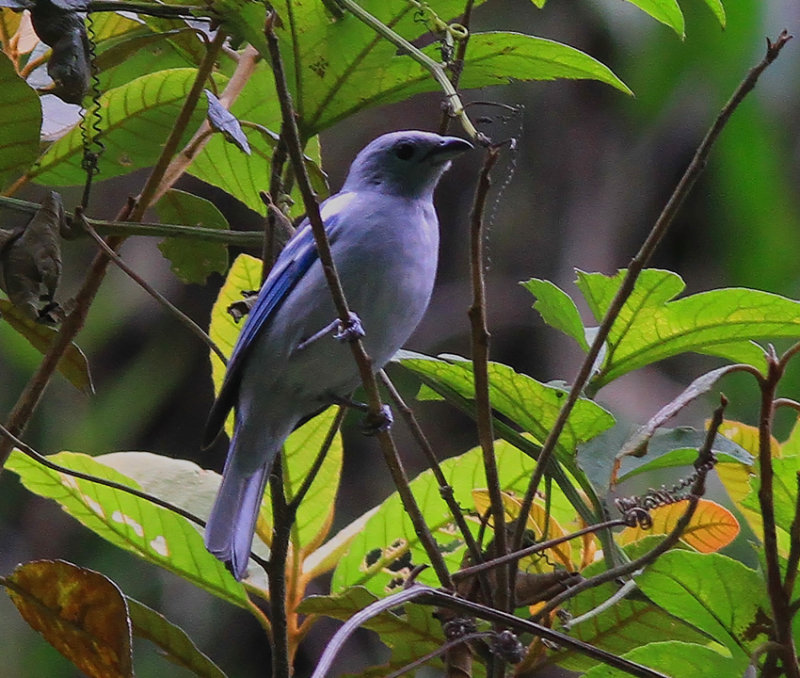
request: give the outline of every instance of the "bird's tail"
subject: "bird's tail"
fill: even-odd
[[[208,550],[226,564],[237,580],[241,580],[245,576],[255,528],[271,464],[263,464],[250,473],[245,473],[237,467],[235,451],[236,442],[234,439],[226,462],[221,485],[212,508],[205,530],[205,543]]]

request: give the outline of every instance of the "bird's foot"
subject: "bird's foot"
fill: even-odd
[[[368,436],[373,436],[379,433],[387,431],[392,427],[394,419],[391,409],[388,404],[383,404],[378,414],[368,411],[361,423],[361,430],[363,435]]]
[[[347,323],[342,322],[339,318],[335,320],[314,334],[298,344],[295,350],[300,351],[305,349],[313,343],[325,336],[332,333],[335,339],[342,342],[352,342],[357,340],[366,335],[359,317],[354,312],[350,312],[350,317]]]
[[[349,320],[345,323],[340,320],[335,321],[336,331],[333,337],[337,340],[343,342],[354,342],[365,336],[365,331],[361,321],[356,313],[349,311]]]

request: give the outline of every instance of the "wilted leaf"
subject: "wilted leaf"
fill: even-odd
[[[225,675],[219,667],[199,649],[185,632],[156,611],[130,597],[126,597],[134,636],[145,638],[151,641],[161,649],[169,660],[178,665],[188,669],[201,678],[225,678]]]
[[[52,322],[56,320],[54,297],[61,275],[60,233],[65,221],[61,197],[57,192],[50,191],[37,212],[20,234],[12,234],[0,248],[0,287],[6,291],[11,301],[24,315],[33,320]]]
[[[224,273],[228,264],[228,250],[224,244],[176,237],[163,240],[158,246],[163,255],[171,262],[171,270],[184,282],[189,283],[204,284],[208,276],[213,272]],[[227,220],[214,204],[205,199],[177,189],[171,189],[165,193],[155,206],[157,212],[162,222],[225,230],[229,228]]]
[[[18,76],[10,59],[4,54],[0,54],[0,84],[3,94],[0,98],[0,125],[3,131],[0,137],[0,189],[28,168],[35,160],[39,153],[39,138],[42,121],[42,113],[39,98],[34,89]]]
[[[32,320],[26,316],[10,302],[0,299],[0,318],[8,322],[11,327],[25,338],[35,348],[43,354],[47,353],[58,332],[52,328]],[[93,393],[94,389],[87,359],[78,346],[73,343],[68,346],[58,365],[59,372],[77,388],[87,394]]]
[[[12,600],[26,621],[60,652],[91,678],[132,678],[131,631],[125,598],[113,582],[101,574],[63,561],[43,561],[31,562],[18,566],[10,576],[3,581]]]
[[[711,553],[726,547],[739,534],[739,524],[734,515],[722,506],[710,500],[700,499],[695,513],[681,536],[682,541],[701,553]],[[651,528],[627,527],[618,536],[618,541],[622,546],[632,543],[654,534],[668,534],[673,530],[677,522],[686,511],[687,500],[652,509],[650,513],[653,523]]]
[[[246,154],[250,155],[251,151],[247,138],[242,129],[238,119],[228,110],[224,107],[216,96],[211,91],[206,89],[205,92],[208,102],[208,111],[207,116],[209,123],[213,130],[221,133],[227,141],[235,145]]]

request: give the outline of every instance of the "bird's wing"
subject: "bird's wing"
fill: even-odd
[[[204,437],[204,446],[209,446],[221,431],[228,413],[236,403],[243,365],[250,348],[263,329],[267,327],[286,298],[319,257],[311,227],[306,218],[280,254],[263,285],[256,301],[238,338],[228,363],[224,381],[219,394],[209,414]],[[323,203],[321,211],[329,239],[334,242],[338,229],[340,209],[348,203],[352,194],[337,194]]]

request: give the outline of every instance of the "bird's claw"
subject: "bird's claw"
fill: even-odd
[[[366,335],[361,321],[356,313],[349,311],[349,319],[346,323],[340,320],[336,321],[336,331],[333,336],[337,340],[343,342],[354,342]]]
[[[394,419],[391,409],[388,404],[383,404],[378,414],[368,411],[361,423],[361,429],[363,434],[367,436],[373,436],[378,433],[388,431],[392,426]]]

